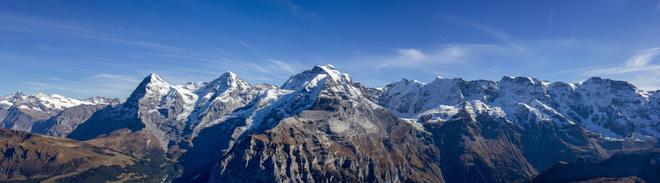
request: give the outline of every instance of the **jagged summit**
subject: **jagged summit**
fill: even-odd
[[[150,74],[146,77],[145,78],[143,82],[146,81],[149,83],[158,84],[163,83],[167,84],[165,83],[168,83],[157,74],[156,73],[152,73]]]
[[[19,91],[17,91],[12,93],[8,95],[7,96],[7,97],[11,97],[18,98],[22,96],[26,96],[27,95],[23,93],[25,92]]]
[[[230,81],[239,80],[239,79],[238,75],[233,72],[229,71],[226,71],[213,81]]]
[[[146,96],[152,96],[156,97],[167,93],[170,89],[171,85],[163,79],[156,73],[151,73],[142,80],[142,81],[129,97],[127,101],[134,103],[138,100]]]
[[[224,91],[233,88],[243,89],[247,89],[251,85],[241,79],[234,73],[230,71],[223,73],[221,76],[210,82],[204,87],[205,90],[218,91]]]
[[[313,71],[315,71],[327,73],[334,72],[338,72],[334,66],[330,64],[325,64],[327,65],[317,65],[312,68]]]
[[[169,83],[167,82],[163,79],[157,74],[155,73],[151,73],[145,77],[139,85],[138,88],[150,89],[154,89],[156,87],[160,89],[160,88],[169,87]]]
[[[441,77],[437,76],[439,77],[434,78],[431,82],[427,83],[433,85],[439,83],[458,83],[463,82],[465,81],[461,78],[445,78]]]
[[[426,83],[420,82],[422,81],[415,80],[404,78],[400,80],[389,84],[388,85],[406,84],[418,84],[422,85]]]
[[[581,83],[581,85],[591,87],[593,87],[610,88],[614,90],[620,90],[637,91],[638,89],[637,87],[625,81],[621,81],[604,78],[598,77],[592,77]]]
[[[291,77],[282,85],[281,89],[291,90],[295,90],[304,89],[309,90],[321,84],[325,84],[326,81],[330,81],[336,83],[350,83],[351,81],[349,74],[342,73],[336,70],[334,66],[327,64],[329,65],[316,66],[309,70],[304,71]]]
[[[508,76],[504,76],[500,81],[500,83],[511,83],[526,84],[530,85],[541,84],[540,80],[539,80],[535,78],[524,76],[514,76],[516,77]]]

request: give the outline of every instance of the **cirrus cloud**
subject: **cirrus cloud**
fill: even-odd
[[[638,50],[619,66],[589,69],[582,74],[592,76],[597,76],[616,77],[630,81],[642,89],[649,90],[660,88],[660,64],[654,64],[653,62],[660,53],[660,47],[652,47]]]

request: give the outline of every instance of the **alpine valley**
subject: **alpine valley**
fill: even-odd
[[[580,83],[549,82],[527,77],[504,77],[498,81],[437,78],[428,83],[404,79],[379,88],[366,87],[330,65],[317,66],[291,77],[283,85],[252,84],[242,80],[234,73],[228,72],[209,82],[191,82],[180,85],[172,85],[156,74],[148,75],[126,100],[98,97],[83,99],[73,99],[58,95],[28,95],[18,92],[0,98],[0,153],[0,180],[12,182],[451,182],[660,182],[660,91],[643,91],[626,82],[594,77]]]

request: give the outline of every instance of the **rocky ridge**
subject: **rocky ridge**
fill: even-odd
[[[139,159],[161,157],[160,162],[180,167],[180,172],[171,175],[175,182],[356,182],[503,182],[526,181],[560,161],[573,161],[580,158],[603,160],[622,150],[657,146],[660,92],[642,91],[625,82],[599,78],[592,78],[582,83],[547,82],[527,77],[504,77],[500,81],[449,79],[439,77],[427,84],[405,79],[378,89],[363,86],[330,65],[316,67],[293,76],[280,87],[263,84],[253,85],[240,79],[236,74],[228,72],[209,82],[192,82],[179,85],[170,84],[155,73],[147,76],[124,103],[93,106],[81,105],[63,109],[48,119],[35,123],[31,130],[55,136],[65,136],[123,153]]]

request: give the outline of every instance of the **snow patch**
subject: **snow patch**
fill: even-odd
[[[0,105],[13,106],[14,104],[8,101],[3,101],[5,100],[1,101],[0,100]]]
[[[331,131],[332,132],[337,134],[345,132],[348,128],[349,130],[349,126],[348,122],[341,121],[336,119],[330,119],[328,122],[329,127]]]

